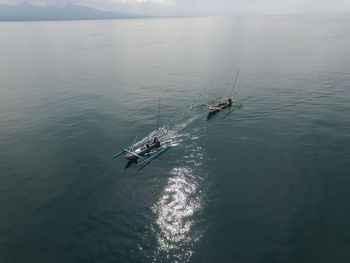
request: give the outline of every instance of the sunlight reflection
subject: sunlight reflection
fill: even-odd
[[[154,229],[158,244],[158,250],[155,257],[166,258],[172,262],[182,261],[183,262],[189,260],[193,252],[193,244],[199,239],[200,234],[191,230],[195,222],[193,217],[197,211],[201,208],[202,204],[201,198],[197,191],[198,186],[195,181],[192,169],[184,167],[176,168],[172,171],[173,177],[169,179],[168,183],[159,201],[154,206],[152,209],[157,217]]]

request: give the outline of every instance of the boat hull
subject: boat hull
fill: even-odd
[[[135,160],[139,158],[138,156],[142,156],[146,154],[152,150],[153,148],[158,147],[160,146],[160,142],[158,140],[157,142],[150,145],[151,146],[147,148],[143,147],[142,147],[139,152],[138,150],[135,151],[137,155],[133,154],[130,154],[123,156],[125,159],[131,160]]]
[[[209,114],[215,113],[231,105],[232,105],[232,101],[229,102],[223,105],[217,106],[209,106]]]

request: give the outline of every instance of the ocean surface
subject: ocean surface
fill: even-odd
[[[154,262],[181,262],[296,263],[350,263],[350,13],[313,15],[217,17],[45,22],[0,22],[0,263]],[[112,159],[112,155],[133,142],[135,136],[144,141],[156,131],[159,98],[161,107],[159,136],[163,143],[171,145],[170,149],[141,169],[121,158]],[[198,110],[197,106],[218,97],[230,95],[234,77],[240,69],[240,75],[234,90],[236,102],[244,105],[225,117],[231,107],[208,118],[206,109]]]

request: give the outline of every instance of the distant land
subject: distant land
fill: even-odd
[[[0,5],[0,21],[33,21],[56,20],[79,20],[102,19],[110,19],[133,18],[141,18],[142,16],[133,15],[122,13],[110,12],[102,11],[87,7],[79,5],[66,5],[62,8],[54,6],[44,6],[42,7],[28,4],[10,5]]]

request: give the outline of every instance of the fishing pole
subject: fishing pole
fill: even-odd
[[[159,98],[158,112],[157,123],[156,135],[158,138],[159,129],[160,115],[160,100]]]
[[[234,81],[231,93],[231,97],[232,99],[233,95],[234,88],[236,84],[240,71],[239,69],[236,76],[236,77]]]

